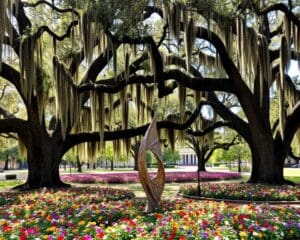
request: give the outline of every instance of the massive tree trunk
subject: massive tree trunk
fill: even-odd
[[[22,135],[21,133],[19,136],[24,144],[26,148],[27,152],[28,174],[27,181],[22,185],[18,188],[28,189],[35,188],[48,187],[53,188],[60,187],[64,187],[69,186],[60,180],[59,167],[62,157],[64,153],[64,143],[62,138],[60,132],[53,133],[49,134],[49,132],[46,128],[44,123],[40,123],[37,113],[39,111],[29,111],[29,117],[28,121],[29,125],[27,131]],[[33,106],[35,106],[33,102]]]
[[[258,183],[277,184],[281,184],[286,183],[283,174],[283,170],[284,156],[281,157],[276,154],[275,153],[273,145],[273,141],[268,142],[261,142],[261,144],[251,144],[252,160],[252,167],[250,179],[247,181],[250,183]]]
[[[28,174],[27,180],[23,187],[28,188],[53,187],[63,187],[68,186],[61,181],[59,171],[59,165],[61,161],[60,147],[55,144],[51,138],[47,137],[40,137],[38,141],[34,140],[30,142],[25,143],[27,147]]]

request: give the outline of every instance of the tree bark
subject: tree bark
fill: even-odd
[[[252,167],[250,179],[247,181],[250,183],[258,183],[277,184],[281,184],[286,183],[283,174],[283,168],[284,158],[276,156],[273,149],[273,142],[266,142],[259,144],[254,144],[250,147],[252,154]]]
[[[76,160],[77,172],[80,173],[82,172],[82,167],[78,154],[76,157]]]
[[[198,146],[197,149],[194,147],[194,150],[197,156],[198,160],[198,171],[197,169],[198,173],[200,171],[206,171],[205,164],[204,154],[200,146]]]
[[[8,166],[9,160],[9,156],[8,154],[5,160],[5,163],[4,170],[8,170],[9,169]]]
[[[38,188],[45,187],[50,188],[63,187],[68,186],[62,182],[60,178],[59,169],[59,165],[61,161],[61,155],[55,152],[60,148],[54,143],[50,140],[44,138],[42,141],[41,138],[37,147],[36,141],[29,144],[27,142],[27,150],[28,172],[28,176],[26,182],[22,188]]]
[[[198,158],[198,171],[206,171],[205,164],[205,162],[203,158],[201,159]]]
[[[112,159],[110,162],[110,168],[112,172],[114,169],[114,164]]]
[[[138,171],[138,155],[140,143],[140,141],[136,141],[131,147],[131,154],[134,160],[134,169],[132,170],[137,171]]]
[[[43,188],[41,187],[54,188],[64,187],[69,186],[60,180],[59,167],[61,160],[64,153],[64,142],[62,138],[60,133],[56,134],[49,135],[44,123],[40,123],[38,115],[38,111],[32,111],[36,108],[35,102],[32,102],[32,107],[28,111],[28,115],[30,116],[28,120],[29,125],[26,132],[23,134],[18,134],[24,144],[26,148],[27,152],[28,174],[25,184],[19,186],[16,188],[24,189]]]
[[[134,156],[134,171],[138,171],[138,156]]]

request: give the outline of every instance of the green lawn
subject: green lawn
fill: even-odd
[[[18,180],[0,180],[0,190],[7,189],[14,187],[22,183],[24,181]]]
[[[300,176],[287,176],[286,179],[291,181],[297,184],[300,184]]]

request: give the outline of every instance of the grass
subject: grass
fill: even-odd
[[[14,187],[24,182],[20,180],[0,180],[0,190],[7,189]]]
[[[293,182],[297,184],[300,184],[300,176],[287,176],[286,179]]]

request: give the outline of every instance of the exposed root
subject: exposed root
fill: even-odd
[[[41,184],[41,185],[25,183],[11,188],[11,190],[16,191],[22,192],[27,191],[37,190],[41,190],[45,188],[48,189],[59,189],[70,188],[71,186],[71,184],[68,184],[61,181],[57,182],[59,183],[51,184]]]

